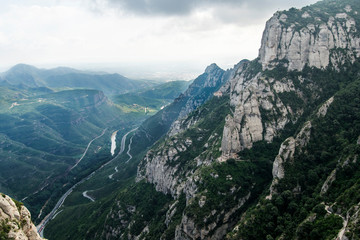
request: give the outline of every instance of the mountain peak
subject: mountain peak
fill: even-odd
[[[38,71],[39,69],[31,65],[20,63],[21,64],[17,64],[9,69],[7,72],[7,73],[12,72],[31,72]]]
[[[290,70],[296,70],[300,71],[306,66],[324,69],[330,65],[336,67],[346,61],[354,62],[356,58],[360,56],[360,39],[358,33],[359,24],[357,14],[359,7],[354,8],[356,5],[349,6],[350,3],[356,3],[356,1],[350,0],[345,1],[322,1],[301,9],[292,8],[287,11],[278,12],[266,23],[266,27],[263,34],[262,43],[259,53],[259,57],[263,70],[268,69],[273,69],[275,65],[282,64]]]
[[[216,70],[222,69],[215,63],[212,63],[212,64],[208,66],[205,70],[206,71],[204,72],[209,74],[215,71]]]

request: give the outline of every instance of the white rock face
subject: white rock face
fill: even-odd
[[[338,48],[349,48],[340,59],[348,59],[355,62],[355,56],[360,57],[360,52],[359,37],[355,37],[356,29],[356,24],[353,18],[344,13],[338,13],[335,17],[329,17],[328,23],[311,24],[300,28],[294,24],[284,24],[284,14],[276,13],[267,23],[263,35],[261,47],[259,51],[259,57],[263,70],[268,69],[272,69],[279,61],[273,62],[275,60],[284,60],[288,61],[287,66],[289,70],[296,70],[301,71],[305,65],[318,68],[325,68],[331,63],[336,66],[339,59],[334,58],[330,58],[331,50]],[[312,18],[306,11],[302,16],[304,18]],[[345,23],[338,21],[340,19],[345,21]],[[352,8],[346,8],[348,12]]]
[[[188,138],[181,141],[179,140],[169,140],[160,148],[154,151],[150,150],[142,161],[142,164],[138,166],[137,181],[144,179],[148,182],[153,183],[155,186],[156,190],[166,194],[170,194],[175,197],[179,195],[183,192],[185,192],[187,199],[194,196],[197,190],[197,187],[195,183],[194,176],[191,175],[187,177],[182,176],[182,172],[179,169],[179,163],[174,164],[179,158],[179,154],[187,150],[192,144],[192,140]]]
[[[290,137],[284,141],[281,145],[279,152],[274,161],[273,166],[272,172],[273,178],[277,178],[280,179],[284,178],[285,173],[283,164],[288,160],[292,160],[295,152],[295,148],[296,144],[294,137]]]
[[[241,150],[240,140],[239,133],[238,124],[235,123],[234,118],[230,115],[229,114],[226,118],[225,126],[223,131],[222,146],[222,151],[228,153],[237,152]]]
[[[0,193],[0,222],[4,222],[6,225],[10,226],[10,231],[8,234],[9,239],[20,240],[40,240],[42,239],[37,232],[36,228],[31,221],[31,216],[29,211],[22,205],[19,210],[13,200],[10,197]]]
[[[278,80],[265,78],[260,73],[247,81],[246,70],[230,80],[230,104],[235,108],[234,112],[226,117],[221,148],[223,154],[222,158],[226,159],[244,149],[252,147],[254,142],[264,140],[270,143],[278,133],[290,121],[291,116],[295,114],[290,107],[285,106],[280,99],[274,94],[288,92],[295,92],[294,84],[291,80],[283,79]],[[270,117],[267,121],[263,121],[261,109]]]

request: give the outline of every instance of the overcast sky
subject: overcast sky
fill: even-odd
[[[301,7],[316,2],[316,0],[15,0],[0,0],[0,72],[18,63],[24,63],[46,68],[60,66],[67,66],[84,69],[116,71],[130,77],[145,78],[168,77],[174,79],[188,79],[202,73],[206,66],[214,62],[224,69],[231,67],[242,59],[253,59],[257,57],[263,29],[266,21],[275,11],[287,9],[291,7]]]

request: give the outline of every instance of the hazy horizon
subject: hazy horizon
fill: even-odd
[[[0,57],[0,68],[2,72],[19,63],[23,63],[42,68],[49,68],[63,66],[86,70],[116,72],[130,78],[175,79],[191,79],[202,73],[208,64],[215,63],[225,70],[245,58],[251,60],[257,57],[265,22],[278,10],[283,10],[293,7],[301,7],[316,2],[315,0],[295,1],[279,0],[272,1],[266,0],[211,0],[183,1],[141,0],[137,1],[127,0],[25,0],[15,1],[5,0],[0,3],[0,49],[2,53]]]

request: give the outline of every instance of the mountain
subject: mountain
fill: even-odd
[[[1,220],[0,235],[1,239],[13,239],[36,240],[40,240],[42,239],[37,232],[36,228],[32,222],[31,223],[31,218],[30,213],[22,203],[10,198],[4,194],[0,194],[0,222]]]
[[[136,153],[136,158],[127,165],[126,158],[119,162],[120,173],[116,177],[116,182],[107,179],[109,187],[104,186],[105,173],[96,177],[97,186],[93,188],[96,202],[75,201],[82,191],[89,189],[95,181],[85,184],[65,204],[58,216],[49,223],[46,234],[54,239],[61,239],[65,234],[60,234],[59,229],[66,232],[69,239],[87,238],[96,239],[320,239],[358,239],[360,198],[358,157],[360,153],[360,101],[358,95],[360,88],[360,6],[357,0],[326,0],[303,8],[278,12],[266,23],[258,58],[251,61],[243,61],[227,72],[212,65],[190,85],[188,90],[167,107],[144,122],[129,141],[129,152]],[[137,166],[136,177],[129,174]]]
[[[112,74],[82,71],[70,68],[62,67],[51,69],[39,69],[33,66],[22,64],[18,64],[10,69],[6,72],[1,74],[3,80],[1,84],[8,84],[16,86],[20,86],[33,88],[42,87],[46,87],[54,89],[71,89],[75,88],[79,89],[91,89],[103,91],[107,95],[119,94],[155,85],[151,81],[132,80],[118,74]]]
[[[222,85],[229,80],[234,72],[234,69],[230,69],[225,71],[220,68],[215,64],[212,64],[206,68],[204,73],[195,79],[185,92],[177,98],[168,106],[160,111],[152,117],[146,120],[139,128],[136,132],[134,137],[134,141],[141,144],[139,145],[142,147],[151,145],[170,130],[176,133],[178,123],[181,119],[201,105],[213,96],[214,93],[219,90]],[[241,65],[247,61],[245,60],[238,64]]]
[[[300,10],[294,9],[277,13],[267,22],[258,58],[238,68],[235,74],[224,87],[224,93],[229,92],[228,100],[221,104],[221,98],[212,100],[188,116],[180,127],[183,131],[176,135],[169,136],[151,148],[139,165],[137,181],[145,181],[155,185],[156,190],[170,195],[176,200],[167,208],[165,225],[174,229],[172,233],[163,232],[162,237],[171,236],[177,239],[221,239],[236,225],[234,232],[229,234],[228,238],[239,239],[293,238],[320,239],[337,235],[344,225],[348,236],[356,236],[358,216],[356,212],[358,201],[349,196],[357,191],[356,178],[343,177],[346,165],[357,162],[354,157],[359,150],[357,143],[360,133],[358,127],[358,101],[355,96],[360,68],[359,64],[358,5],[353,1],[324,1]],[[338,182],[330,195],[321,194],[321,188],[326,189],[329,182],[335,183],[334,170],[341,172]],[[319,123],[315,125],[318,109],[325,113],[328,105],[330,117],[327,124]],[[148,229],[153,222],[138,220],[132,220]],[[273,174],[275,178],[271,188],[272,200],[266,200]],[[351,164],[351,177],[357,174],[356,168]],[[344,109],[330,109],[342,105],[350,106]],[[184,193],[186,201],[185,208],[181,200]],[[305,150],[295,150],[304,146],[310,146]],[[134,235],[142,233],[138,230]]]

